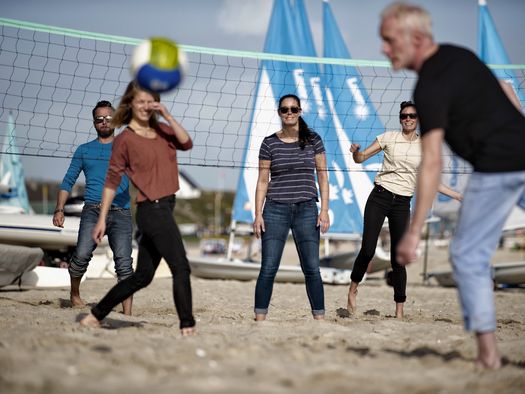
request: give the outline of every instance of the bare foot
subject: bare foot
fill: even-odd
[[[358,288],[357,290],[358,284],[355,282],[351,282],[351,285],[349,289],[348,296],[347,307],[348,311],[352,314],[355,314],[357,310],[356,299],[358,292]]]
[[[325,319],[325,316],[323,315],[313,315],[314,320],[316,320],[321,321]]]
[[[70,300],[73,308],[74,307],[85,307],[86,305],[86,304],[81,298],[79,295],[76,295],[70,294]]]
[[[192,336],[196,335],[196,328],[194,327],[186,327],[181,329],[181,335],[184,336]]]
[[[131,316],[132,314],[132,304],[133,296],[131,296],[122,302],[123,314]]]
[[[80,321],[80,325],[91,328],[100,328],[100,323],[98,319],[91,313],[87,315],[81,320]]]
[[[255,314],[255,316],[254,320],[257,321],[264,321],[266,318],[266,314]]]
[[[397,319],[402,320],[403,320],[404,316],[404,310],[403,312],[404,303],[396,303],[396,310],[395,315]]]
[[[487,369],[495,370],[501,368],[501,357],[497,347],[497,342],[496,337],[494,332],[489,332],[487,333],[476,333],[478,349],[478,355],[477,359],[475,363],[476,367]]]
[[[500,369],[502,365],[501,360],[498,356],[494,359],[489,361],[490,360],[482,360],[478,358],[475,363],[475,367],[478,369],[483,370],[496,370]]]

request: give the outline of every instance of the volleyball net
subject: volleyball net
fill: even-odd
[[[257,168],[258,164],[246,150],[251,148],[247,141],[255,123],[259,134],[268,135],[282,127],[276,112],[275,92],[301,92],[300,79],[310,86],[307,90],[313,92],[312,103],[317,102],[316,110],[303,106],[310,127],[320,134],[327,147],[334,146],[333,155],[351,155],[330,141],[339,139],[334,121],[326,121],[333,115],[329,101],[337,103],[337,116],[350,141],[366,146],[373,142],[376,135],[387,130],[399,130],[399,103],[410,99],[416,78],[412,72],[393,72],[387,62],[316,58],[233,51],[181,45],[188,58],[188,71],[178,88],[162,97],[162,102],[192,136],[194,149],[179,154],[179,164],[191,166],[235,168]],[[131,78],[129,67],[131,53],[140,40],[72,30],[0,18],[0,143],[8,138],[11,127],[16,129],[16,137],[1,145],[0,154],[10,154],[15,147],[20,155],[45,157],[70,158],[78,146],[95,138],[91,110],[99,100],[109,100],[116,106]],[[514,87],[524,98],[525,66],[495,66],[515,81]],[[469,173],[468,165],[459,165],[447,149],[444,172]],[[350,67],[357,71],[357,80],[353,85],[340,74]],[[263,64],[272,77],[266,82],[260,79]],[[312,66],[319,73],[317,77],[308,72],[300,73],[296,70],[312,70]],[[362,94],[354,86],[363,86],[367,94]],[[257,107],[269,99],[274,105]],[[362,122],[365,116],[373,116],[372,121]]]

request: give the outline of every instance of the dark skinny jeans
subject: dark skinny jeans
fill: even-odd
[[[172,274],[173,282],[173,296],[176,308],[180,321],[180,329],[195,326],[195,322],[192,312],[192,298],[190,278],[190,268],[180,233],[172,215],[175,204],[175,196],[170,196],[154,201],[146,201],[137,204],[137,212],[136,219],[140,234],[137,267],[133,275],[115,285],[107,294],[92,310],[93,315],[100,321],[110,313],[113,308],[142,288],[148,286],[151,282],[162,257],[166,260]]]
[[[351,276],[351,280],[358,283],[361,282],[370,262],[374,256],[380,232],[386,216],[388,217],[391,245],[390,256],[391,254],[392,282],[394,289],[394,301],[397,303],[402,303],[406,301],[406,288],[407,276],[405,267],[397,263],[396,252],[397,246],[405,232],[409,223],[410,217],[410,203],[411,197],[398,195],[391,192],[379,185],[375,185],[366,203],[364,214],[364,225],[362,243],[360,251],[353,265]]]

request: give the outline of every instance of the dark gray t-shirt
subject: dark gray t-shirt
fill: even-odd
[[[315,178],[315,155],[324,153],[325,149],[322,141],[319,135],[312,132],[312,139],[306,143],[304,150],[300,148],[299,142],[286,143],[279,139],[275,133],[265,138],[262,143],[259,154],[259,160],[268,160],[271,162],[270,167],[270,181],[267,193],[266,198],[279,202],[290,203],[300,202],[318,198],[318,193]]]

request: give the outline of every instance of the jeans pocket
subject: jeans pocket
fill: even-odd
[[[100,205],[96,204],[85,204],[83,207],[83,211],[87,212],[98,211],[100,210]]]
[[[121,217],[127,218],[131,217],[131,210],[129,209],[118,209],[114,211],[118,216],[123,216]]]

